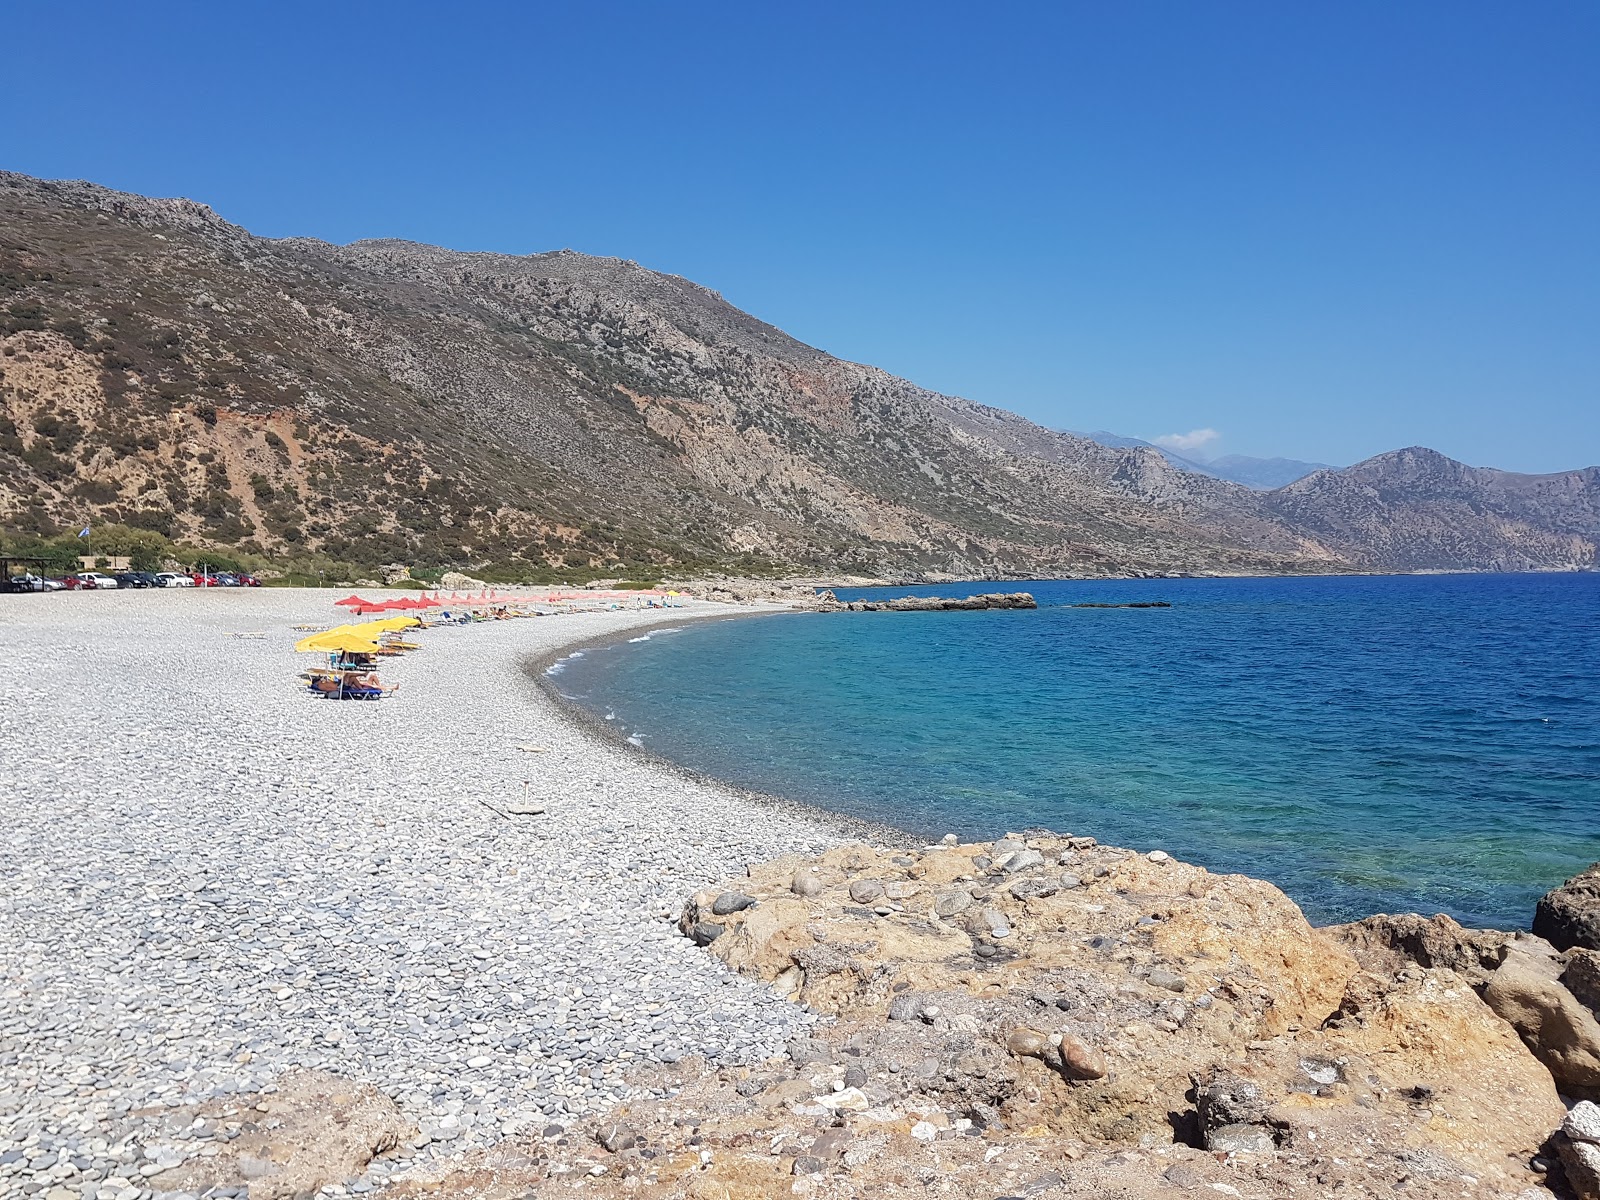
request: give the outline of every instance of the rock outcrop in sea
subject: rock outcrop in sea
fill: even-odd
[[[1011,610],[1035,609],[1039,606],[1032,594],[1026,592],[977,594],[964,597],[908,596],[884,600],[866,601],[837,601],[830,592],[820,597],[818,606],[823,611],[878,612],[909,612]]]
[[[1569,879],[1542,897],[1537,906],[1532,927],[1534,933],[1544,938],[1559,950],[1581,947],[1600,952],[1600,863],[1595,863],[1582,873]]]

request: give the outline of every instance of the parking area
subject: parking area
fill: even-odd
[[[8,575],[1,590],[12,593],[167,588],[214,588],[259,587],[262,583],[256,576],[242,572],[125,571],[110,573],[91,570],[85,570],[62,576],[49,576],[28,571]]]

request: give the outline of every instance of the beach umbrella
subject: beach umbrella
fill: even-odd
[[[358,596],[353,594],[344,598],[333,602],[337,606],[344,606],[348,607],[368,604],[369,602]]]
[[[345,625],[309,636],[295,645],[296,652],[374,653],[380,648],[372,631],[364,631],[354,626]]]
[[[382,632],[395,632],[422,624],[418,618],[407,616],[395,616],[362,623],[351,628],[358,630],[369,631],[375,635]]]

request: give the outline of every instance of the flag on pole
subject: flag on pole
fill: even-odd
[[[90,526],[86,525],[79,533],[76,537],[83,538],[90,536]]]

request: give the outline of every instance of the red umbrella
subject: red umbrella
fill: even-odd
[[[356,615],[367,615],[382,612],[387,610],[388,606],[386,605],[364,602],[359,605],[352,608],[352,612]]]
[[[334,602],[335,606],[357,606],[366,605],[371,603],[356,595],[353,594]]]

